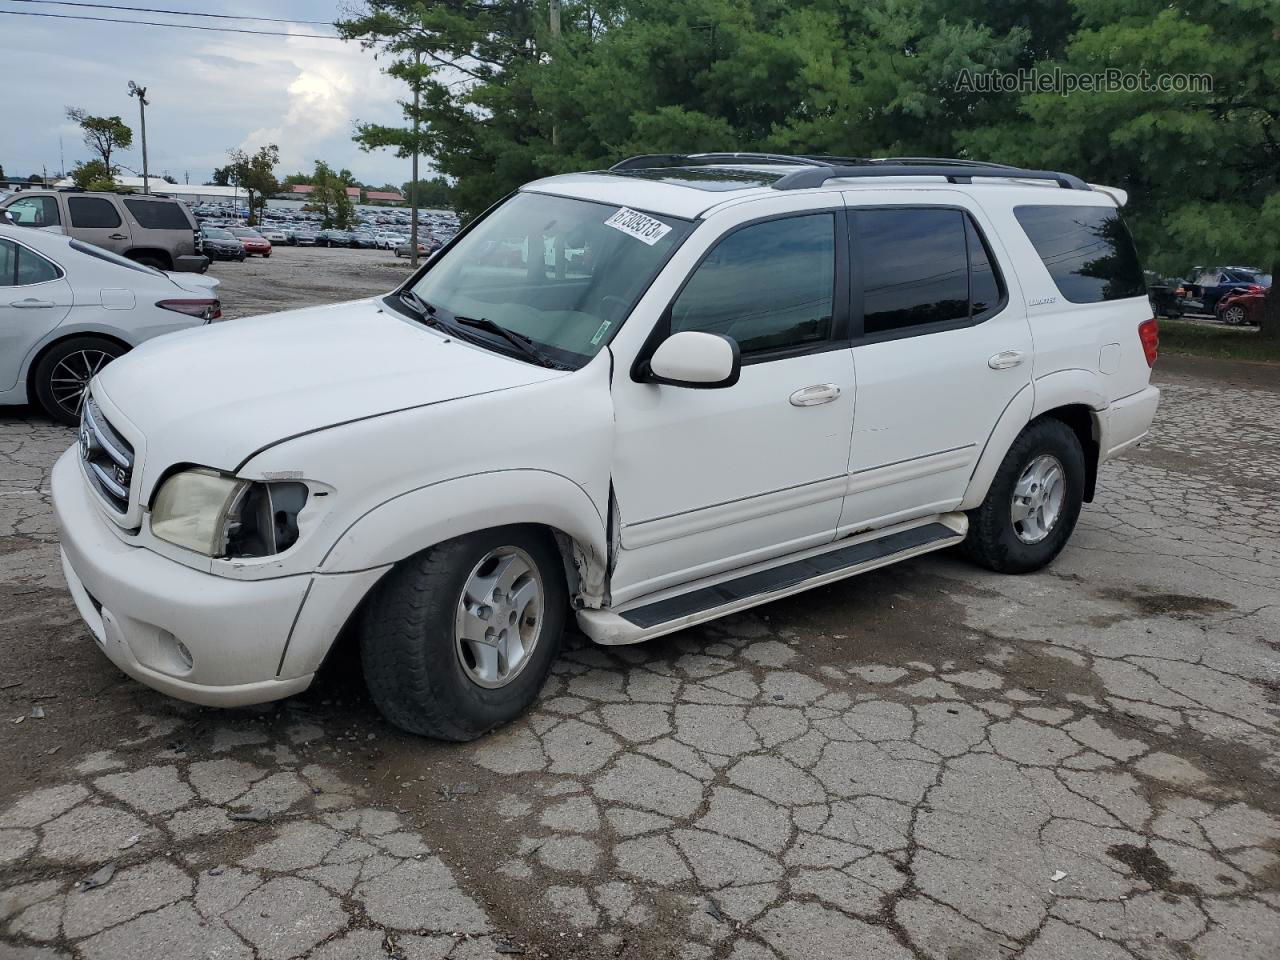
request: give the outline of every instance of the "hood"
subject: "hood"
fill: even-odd
[[[119,416],[127,439],[146,448],[142,486],[144,493],[166,467],[183,461],[231,471],[255,453],[278,442],[338,424],[557,378],[565,372],[543,368],[442,335],[387,309],[379,300],[371,299],[228,321],[194,328],[149,341],[103,369],[92,385],[113,425]]]

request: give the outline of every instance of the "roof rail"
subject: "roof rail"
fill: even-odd
[[[1090,190],[1089,184],[1072,175],[1054,171],[1035,170],[985,161],[949,158],[919,157],[858,158],[815,155],[791,155],[755,152],[710,152],[695,154],[649,154],[626,158],[609,168],[610,172],[667,167],[741,163],[766,163],[795,165],[803,168],[785,174],[772,184],[773,189],[786,190],[818,187],[832,178],[938,176],[952,183],[970,183],[973,177],[1051,181],[1066,189]]]
[[[826,158],[755,152],[710,152],[695,154],[652,154],[635,156],[622,160],[610,167],[609,171],[621,171],[637,169],[650,169],[658,167],[687,166],[740,162],[759,163],[777,163],[810,166],[834,166],[836,162],[857,162],[851,158]]]
[[[997,165],[970,164],[966,162],[929,164],[872,162],[865,164],[845,166],[815,166],[785,174],[772,184],[773,189],[782,190],[804,189],[821,186],[831,179],[885,177],[909,177],[932,176],[945,178],[949,183],[970,183],[974,177],[1052,181],[1066,189],[1090,190],[1088,184],[1073,175],[1053,171],[1033,170]]]

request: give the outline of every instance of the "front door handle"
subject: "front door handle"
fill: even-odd
[[[117,233],[108,235],[107,239],[118,240],[124,240],[129,238],[126,235]]]
[[[54,305],[53,301],[34,299],[36,298],[27,298],[27,299],[11,302],[10,306],[20,309],[52,308]]]
[[[987,362],[988,366],[994,370],[1001,370],[1016,367],[1024,361],[1025,355],[1023,352],[1015,350],[1007,350],[996,354],[989,358]]]
[[[795,391],[790,396],[789,401],[793,406],[802,407],[813,406],[833,401],[840,395],[840,389],[837,385],[828,383],[809,386]]]

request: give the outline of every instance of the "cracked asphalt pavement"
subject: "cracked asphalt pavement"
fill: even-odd
[[[306,695],[253,710],[217,711],[171,701],[125,678],[99,654],[65,592],[48,498],[47,472],[72,435],[25,410],[0,414],[0,960],[241,958],[333,960],[551,958],[1067,960],[1274,960],[1280,947],[1280,375],[1274,367],[1178,361],[1157,368],[1164,397],[1153,439],[1129,458],[1106,465],[1071,545],[1049,570],[1023,578],[986,574],[945,553],[902,564],[638,647],[604,649],[572,636],[535,708],[514,724],[470,745],[441,744],[404,735],[383,723],[367,699],[348,650]],[[227,264],[224,298],[263,279]]]

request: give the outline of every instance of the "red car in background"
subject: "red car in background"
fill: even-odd
[[[1234,325],[1242,325],[1246,324],[1261,325],[1267,288],[1260,285],[1256,285],[1251,287],[1233,291],[1224,296],[1219,302],[1216,309],[1216,316],[1222,322]]]
[[[272,244],[254,229],[245,227],[230,228],[231,233],[240,240],[248,255],[260,255],[265,258],[270,256],[272,251]]]

